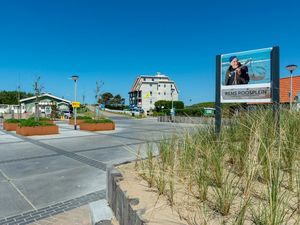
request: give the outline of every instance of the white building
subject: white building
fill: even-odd
[[[145,112],[149,112],[150,110],[155,108],[154,103],[159,100],[178,101],[179,93],[176,85],[174,81],[170,80],[168,76],[158,73],[155,75],[141,75],[137,77],[129,93],[129,104],[132,106],[136,106],[143,109]]]
[[[0,104],[0,114],[18,113],[19,111],[19,105],[12,105],[4,104]],[[21,107],[22,112],[24,112],[25,108],[23,107]]]
[[[58,110],[61,111],[69,111],[69,106],[71,105],[71,101],[61,98],[58,97],[48,93],[46,93],[39,95],[37,100],[38,102],[39,113],[45,113],[46,106],[47,107],[51,107],[51,105],[57,105]],[[25,112],[30,113],[34,113],[35,111],[35,107],[36,97],[34,96],[32,97],[30,97],[23,99],[20,100],[22,111],[24,110]]]

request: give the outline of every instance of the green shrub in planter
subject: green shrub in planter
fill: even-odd
[[[76,119],[81,120],[92,120],[92,118],[88,116],[77,116]],[[74,119],[74,118],[75,117],[71,118]]]
[[[10,123],[18,123],[24,120],[25,119],[6,119],[5,122]]]
[[[50,121],[50,119],[46,117],[39,117],[39,121]],[[28,119],[28,120],[35,121],[35,117],[31,117],[29,118]]]
[[[96,120],[91,119],[83,121],[86,123],[113,123],[113,121],[109,119],[104,119]]]
[[[54,126],[54,124],[50,124],[46,122],[42,121],[35,121],[31,119],[27,119],[29,120],[24,120],[20,122],[20,127],[27,127],[42,126]]]
[[[45,117],[41,117],[40,119],[39,117],[39,121],[50,121],[52,119]]]

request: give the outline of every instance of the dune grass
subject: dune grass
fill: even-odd
[[[263,109],[255,111],[246,112],[232,119],[228,125],[222,127],[220,135],[216,136],[212,126],[202,127],[196,130],[178,134],[164,140],[158,144],[159,154],[155,158],[149,145],[146,160],[139,160],[136,167],[141,177],[147,181],[149,186],[155,189],[159,195],[165,195],[171,207],[181,214],[180,217],[188,224],[235,224],[239,225],[246,224],[268,225],[291,224],[299,224],[300,205],[300,113],[293,111],[281,111],[280,131],[276,130],[271,111]],[[182,209],[186,205],[186,210]]]

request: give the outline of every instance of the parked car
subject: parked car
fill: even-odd
[[[138,116],[144,114],[144,110],[141,108],[135,108],[131,110],[131,115],[134,116]]]
[[[64,110],[66,111],[62,111],[61,114],[65,119],[70,119],[72,117],[72,113],[71,115],[70,111]]]

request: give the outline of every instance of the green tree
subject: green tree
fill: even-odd
[[[52,119],[59,118],[59,111],[57,105],[53,102],[52,101],[51,110],[51,115],[50,116]]]
[[[110,102],[113,97],[113,96],[110,92],[106,92],[102,94],[101,97],[101,101],[103,101],[98,103],[103,103],[105,106],[110,104]]]
[[[124,104],[124,100],[126,99],[122,98],[120,94],[118,94],[114,96],[112,100],[111,104],[118,105],[123,105]]]
[[[156,112],[160,112],[162,110],[171,109],[172,107],[172,101],[162,100],[158,100],[160,101],[155,102],[155,110]],[[181,101],[173,101],[173,104],[174,108],[179,109],[184,109],[184,103]]]
[[[16,91],[0,91],[0,104],[18,105],[18,92]],[[34,96],[32,93],[20,92],[20,99],[21,99]]]

